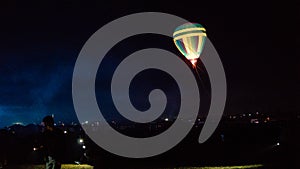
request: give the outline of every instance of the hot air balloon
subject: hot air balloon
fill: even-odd
[[[200,56],[201,52],[202,52],[206,37],[206,31],[204,27],[200,24],[196,23],[186,23],[176,28],[173,34],[173,39],[176,46],[179,50],[192,64],[195,69],[197,61],[197,60]]]

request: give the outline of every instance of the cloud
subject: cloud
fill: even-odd
[[[47,66],[40,64],[32,64],[25,67],[16,65],[17,66],[10,66],[10,70],[7,66],[5,71],[0,71],[0,76],[0,127],[6,126],[17,121],[28,123],[39,122],[44,116],[50,114],[49,109],[53,110],[54,109],[49,107],[49,104],[53,105],[58,102],[61,102],[61,100],[54,100],[57,95],[61,95],[67,90],[71,90],[72,68],[70,65],[59,63],[61,64]],[[17,69],[13,67],[18,67]]]

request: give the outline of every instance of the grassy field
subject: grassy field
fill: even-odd
[[[170,168],[160,168],[163,169],[248,169],[261,168],[264,166],[262,165],[245,165],[243,166],[227,166],[209,167],[188,167]],[[45,169],[45,166],[43,165],[22,165],[20,166],[12,166],[6,168],[8,169]],[[67,164],[63,164],[62,167],[62,169],[93,169],[93,166],[87,165],[81,165]]]
[[[211,167],[213,166],[209,167],[187,167],[173,168],[171,169],[249,169],[261,168],[264,166],[262,165],[246,165],[242,166],[225,166]],[[172,168],[168,168],[169,169],[170,169]]]
[[[45,169],[45,165],[20,165],[16,166],[10,166],[4,169]],[[87,165],[81,165],[67,164],[63,164],[61,168],[64,169],[93,169],[93,166]]]

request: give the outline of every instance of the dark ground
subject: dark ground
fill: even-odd
[[[74,161],[79,161],[93,165],[96,168],[135,168],[140,169],[188,166],[225,166],[255,164],[263,164],[268,168],[295,168],[300,167],[299,159],[300,145],[299,132],[300,126],[299,119],[294,120],[269,122],[261,124],[239,123],[228,122],[223,120],[217,130],[209,140],[203,144],[198,144],[197,139],[201,130],[201,125],[194,127],[188,135],[182,142],[166,153],[154,157],[143,159],[132,159],[121,157],[108,153],[97,146],[86,137],[84,139],[87,149],[84,151],[78,143],[78,138],[85,135],[81,132],[70,132],[66,135],[67,145],[64,163],[74,163]],[[30,134],[25,129],[29,127],[19,126],[20,130],[13,129],[17,131],[13,134],[6,130],[1,130],[1,148],[2,158],[5,157],[8,165],[22,164],[43,164],[43,159],[42,153],[38,151],[33,151],[33,147],[38,144],[38,132]],[[83,156],[86,152],[87,158]],[[221,134],[224,136],[222,140]],[[280,145],[275,144],[280,143]]]

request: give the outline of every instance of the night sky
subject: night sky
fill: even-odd
[[[219,53],[225,69],[228,86],[228,98],[224,114],[232,114],[259,111],[279,115],[285,117],[291,112],[300,111],[300,106],[297,102],[300,96],[299,84],[300,80],[300,63],[295,50],[296,44],[300,44],[299,39],[299,33],[293,34],[299,25],[299,4],[289,5],[250,1],[224,2],[190,1],[186,3],[179,4],[175,1],[149,2],[136,1],[128,2],[121,1],[91,2],[87,3],[77,0],[59,1],[27,2],[7,1],[0,1],[0,127],[6,126],[16,122],[21,122],[25,124],[34,123],[39,123],[45,115],[54,114],[56,119],[67,122],[76,121],[76,116],[74,112],[71,93],[72,74],[76,59],[82,47],[88,38],[103,25],[122,16],[138,12],[163,12],[173,14],[194,22],[199,22],[206,28],[208,36]],[[114,55],[121,54],[121,49],[111,53],[110,57],[114,60]],[[160,46],[146,41],[143,47]],[[170,43],[171,48],[175,48],[174,44]],[[162,48],[169,48],[163,45]]]

